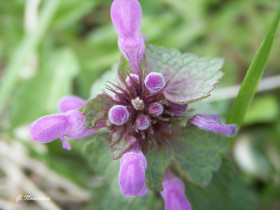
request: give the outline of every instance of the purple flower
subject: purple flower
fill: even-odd
[[[63,97],[59,102],[58,108],[59,112],[63,112],[62,113],[66,112],[70,110],[75,110],[75,109],[77,110],[81,108],[85,103],[86,102],[82,99],[76,96],[65,96],[67,97]]]
[[[184,184],[182,181],[172,174],[172,172],[168,169],[166,172],[162,183],[163,187],[163,191],[160,192],[162,197],[163,197],[165,205],[165,210],[191,210],[191,206],[185,194],[185,189]]]
[[[40,118],[31,124],[29,129],[31,136],[33,140],[42,143],[47,143],[56,139],[60,138],[62,142],[62,147],[65,149],[70,150],[71,148],[70,144],[66,141],[65,137],[74,138],[81,138],[92,134],[96,132],[100,128],[105,126],[105,121],[99,121],[94,128],[90,129],[86,128],[84,122],[84,115],[80,112],[76,110],[70,110],[80,108],[82,104],[81,103],[83,100],[77,97],[70,96],[62,99],[59,104],[59,110],[63,111],[64,113],[48,115]]]
[[[190,123],[196,126],[201,129],[207,130],[215,133],[219,133],[227,137],[229,137],[234,136],[237,131],[238,128],[237,125],[233,124],[227,125],[221,124],[221,122],[219,116],[220,115],[210,115],[202,114],[198,114],[189,120],[189,124]]]
[[[111,10],[111,15],[113,23],[119,37],[118,44],[120,49],[129,62],[130,64],[131,70],[134,74],[141,70],[141,64],[143,60],[145,47],[144,42],[144,38],[141,32],[141,25],[142,13],[140,3],[136,0],[116,0],[112,3]]]
[[[119,182],[121,189],[122,193],[126,196],[138,196],[142,197],[143,196],[147,193],[148,189],[146,185],[145,184],[145,173],[147,166],[146,158],[145,157],[142,152],[139,144],[136,144],[127,152],[121,157],[120,165]]]

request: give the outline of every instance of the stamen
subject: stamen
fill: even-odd
[[[144,109],[145,108],[144,101],[138,97],[134,98],[136,99],[132,99],[131,103],[136,110],[140,111]]]

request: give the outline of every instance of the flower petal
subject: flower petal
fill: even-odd
[[[141,64],[143,60],[145,47],[144,42],[144,38],[141,32],[141,25],[142,13],[140,3],[136,0],[116,0],[112,3],[111,10],[111,15],[113,23],[119,37],[118,44],[121,51],[129,62],[130,63],[131,71],[136,74],[141,68]]]
[[[41,118],[40,118],[31,124],[29,128],[31,136],[34,141],[37,141],[42,143],[46,143],[54,140],[60,137],[64,136],[71,130],[72,126],[67,115],[63,113],[64,114],[54,114],[45,116]]]
[[[142,15],[141,6],[137,0],[114,0],[111,7],[111,17],[115,28],[119,37],[123,38],[139,36],[137,35],[140,34],[141,28],[141,23]]]
[[[62,146],[64,149],[71,150],[71,146],[67,141],[65,138],[66,137],[60,137],[62,144]]]
[[[202,114],[198,114],[189,120],[189,124],[190,123],[196,126],[201,129],[207,130],[212,132],[221,134],[227,137],[230,137],[235,135],[237,131],[238,127],[237,125],[233,124],[227,125],[221,124],[221,122],[219,116],[220,115],[210,115]]]
[[[61,138],[63,148],[70,150],[71,148],[70,144],[66,141],[64,137],[77,138],[81,138],[92,134],[96,132],[99,128],[107,126],[106,125],[105,121],[99,121],[93,129],[87,129],[84,122],[85,118],[83,114],[76,110],[72,110],[65,113],[48,115],[40,118],[31,124],[29,128],[32,139],[35,141],[43,143],[47,143],[56,139]]]
[[[120,37],[118,41],[118,44],[121,51],[126,58],[129,62],[130,66],[130,69],[132,72],[137,74],[140,69],[141,71],[141,64],[143,60],[144,56],[145,46],[143,38],[143,37],[140,33],[140,35],[133,37],[122,38]]]
[[[86,136],[90,135],[94,133],[99,129],[106,126],[106,122],[103,120],[101,120],[97,122],[95,127],[90,129],[86,128],[85,123],[85,116],[80,112],[76,110],[70,110],[72,111],[68,111],[66,114],[71,124],[71,129],[66,135],[67,137],[74,138],[82,138]]]
[[[165,210],[191,210],[191,206],[185,195],[185,190],[184,183],[179,179],[172,174],[171,171],[167,170],[164,177],[163,184],[163,191],[161,191],[161,194],[164,200],[165,204]]]
[[[142,197],[146,195],[148,191],[148,188],[145,184],[142,189],[138,195],[136,196]]]
[[[169,110],[173,115],[177,116],[181,115],[185,113],[187,108],[187,104],[177,104],[172,102],[168,102],[169,108],[170,106]]]
[[[126,196],[137,196],[135,195],[143,196],[147,193],[147,189],[145,186],[145,171],[147,167],[147,164],[146,159],[138,145],[136,145],[136,146],[122,156],[120,164],[119,182],[121,189],[122,193]]]
[[[71,110],[76,110],[81,108],[85,103],[86,102],[82,99],[76,96],[65,96],[67,97],[63,97],[59,102],[58,108],[59,112],[63,112],[63,113],[68,111]]]

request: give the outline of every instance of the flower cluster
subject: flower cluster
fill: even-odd
[[[111,9],[111,17],[119,38],[118,43],[120,50],[129,63],[130,68],[118,70],[119,83],[107,87],[111,94],[106,92],[87,102],[75,96],[71,96],[61,99],[59,106],[60,113],[46,116],[39,119],[31,124],[30,131],[33,140],[44,143],[60,138],[64,149],[72,149],[64,137],[75,138],[81,138],[95,133],[99,128],[107,127],[112,135],[111,147],[114,159],[121,158],[120,163],[119,182],[122,193],[126,196],[143,196],[149,191],[145,183],[145,174],[147,167],[147,162],[145,156],[149,150],[156,148],[163,149],[169,146],[174,138],[179,135],[188,123],[192,124],[202,129],[228,136],[232,136],[236,133],[237,125],[222,125],[218,115],[210,115],[200,114],[192,116],[187,112],[187,104],[209,95],[215,84],[205,84],[211,87],[205,94],[191,95],[192,91],[197,92],[193,81],[179,77],[170,69],[159,69],[147,59],[147,66],[142,67],[142,63],[146,56],[144,40],[148,40],[141,33],[141,20],[142,16],[141,7],[137,0],[114,0]],[[192,209],[185,195],[185,190],[183,182],[172,174],[171,169],[167,169],[163,181],[161,194],[165,202],[166,209]],[[200,80],[196,79],[198,85]]]

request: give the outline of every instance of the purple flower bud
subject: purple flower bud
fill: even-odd
[[[172,102],[168,102],[169,108],[170,106],[169,110],[173,115],[178,116],[179,116],[185,113],[187,108],[187,104],[177,104]]]
[[[118,102],[120,102],[120,100],[119,96],[115,93],[114,92],[112,97],[114,98],[112,99]],[[121,94],[122,93],[124,93],[122,91],[118,90],[116,91]]]
[[[156,102],[152,103],[150,106],[149,104],[148,110],[149,114],[153,115],[154,116],[160,116],[163,112],[164,108],[163,108],[162,104],[158,103],[159,102]]]
[[[146,77],[144,83],[145,81],[145,85],[150,94],[155,94],[159,92],[164,88],[166,84],[163,75],[160,73],[154,72],[150,72]]]
[[[112,99],[118,102],[120,102],[120,99],[118,95],[114,93],[112,97],[114,98]]]
[[[134,83],[138,83],[139,85],[139,76],[136,74],[130,74],[126,79],[126,83],[130,86],[132,86],[133,83],[134,81]],[[132,77],[133,82],[131,80]]]
[[[227,137],[230,137],[235,135],[237,131],[238,127],[237,125],[233,124],[227,125],[221,124],[221,122],[219,116],[220,115],[210,115],[202,114],[198,114],[189,120],[189,124],[190,123],[196,126],[201,129],[207,130],[212,132],[221,134]]]
[[[149,116],[143,114],[139,114],[141,115],[138,115],[136,120],[137,128],[140,130],[145,130],[150,127],[151,123],[151,118],[150,120]]]
[[[76,96],[65,96],[67,97],[63,97],[59,102],[58,108],[59,112],[66,112],[70,110],[76,110],[80,109],[84,104],[86,102],[82,99]]]
[[[114,124],[120,126],[124,124],[128,121],[130,115],[128,111],[125,106],[120,105],[116,105],[110,108],[108,116],[110,121]]]
[[[119,182],[121,189],[122,193],[126,196],[143,196],[147,193],[148,189],[145,185],[145,173],[147,166],[147,164],[146,159],[141,150],[139,145],[135,145],[130,151],[124,154],[121,158],[120,165]]]
[[[162,182],[163,187],[163,191],[161,191],[161,196],[163,197],[165,205],[165,210],[191,210],[191,206],[185,195],[185,190],[184,183],[179,179],[172,174],[171,171],[167,170],[164,177],[163,184]]]

